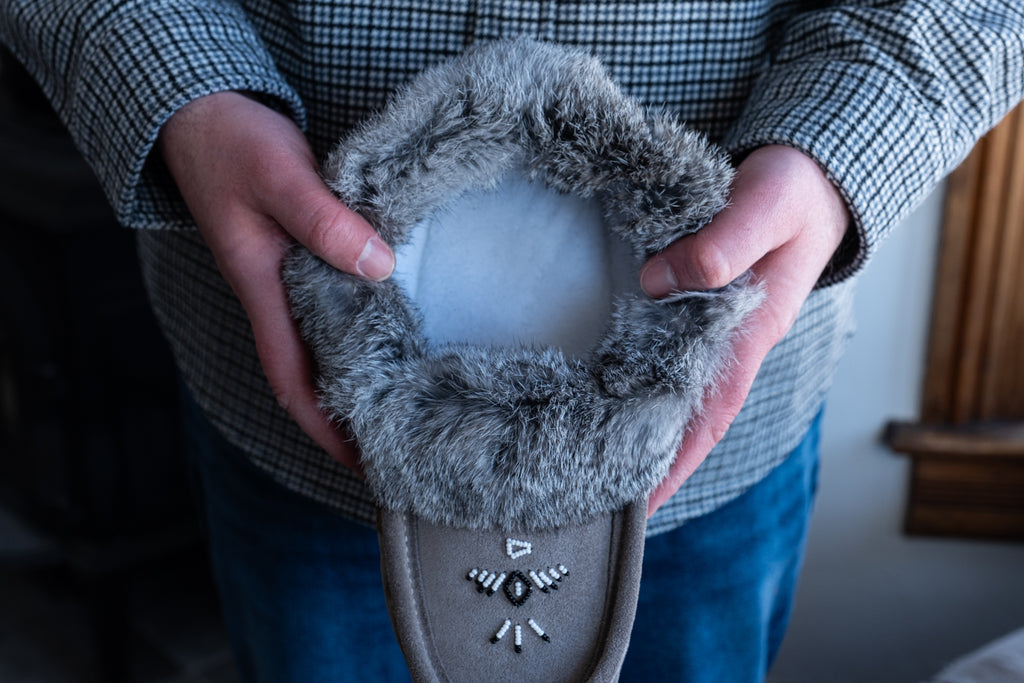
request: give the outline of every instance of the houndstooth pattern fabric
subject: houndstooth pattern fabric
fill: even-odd
[[[847,199],[855,223],[788,336],[769,354],[740,416],[710,457],[649,523],[649,533],[663,532],[732,500],[768,473],[795,446],[820,407],[851,328],[851,299],[856,276],[886,235],[967,153],[974,142],[1022,97],[1024,85],[1024,10],[1016,0],[888,1],[834,3],[767,0],[646,2],[447,0],[439,2],[384,0],[341,2],[322,0],[223,2],[212,0],[114,1],[7,0],[0,9],[0,38],[35,75],[103,184],[121,222],[140,231],[140,257],[154,307],[186,379],[199,401],[230,440],[285,486],[368,523],[374,518],[370,496],[359,480],[320,451],[278,407],[260,369],[246,318],[197,234],[166,169],[152,150],[161,124],[184,103],[208,93],[231,89],[250,91],[299,122],[320,157],[348,128],[382,105],[391,92],[418,72],[480,40],[521,34],[585,48],[601,58],[624,89],[648,104],[667,107],[737,155],[773,142],[797,147],[817,160]]]

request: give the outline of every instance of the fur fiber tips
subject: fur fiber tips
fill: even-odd
[[[617,300],[606,331],[586,360],[569,360],[557,349],[515,348],[497,349],[458,345],[430,349],[421,334],[419,314],[395,282],[370,283],[335,270],[299,246],[285,259],[283,274],[294,315],[317,363],[322,405],[335,420],[347,422],[358,440],[368,483],[382,507],[414,513],[434,523],[467,528],[544,529],[579,523],[645,498],[667,473],[687,424],[730,361],[731,342],[762,296],[748,277],[710,293],[682,294],[666,302],[635,295]],[[466,190],[491,187],[510,169],[519,167],[558,191],[600,199],[605,226],[629,242],[638,260],[701,228],[726,204],[732,171],[725,154],[666,114],[649,112],[618,89],[599,62],[582,52],[524,39],[484,43],[420,75],[394,96],[385,109],[341,141],[326,165],[326,181],[347,205],[362,213],[394,247],[406,242],[414,225]]]

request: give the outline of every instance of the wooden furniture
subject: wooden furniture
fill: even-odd
[[[1024,539],[1024,108],[1018,107],[985,137],[948,181],[941,248],[936,277],[920,423],[890,423],[886,436],[889,446],[913,458],[912,479],[906,522],[907,533],[1015,539]]]

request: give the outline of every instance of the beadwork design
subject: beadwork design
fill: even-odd
[[[514,635],[513,638],[514,650],[517,654],[521,654],[523,650],[523,632],[522,625],[518,623],[513,624],[512,619],[506,618],[502,624],[490,639],[491,644],[496,644],[507,635],[511,629]],[[551,638],[537,622],[534,618],[527,618],[527,624],[536,635],[545,642],[551,643]]]
[[[518,608],[525,604],[536,588],[543,593],[550,594],[558,589],[560,584],[569,576],[569,570],[564,564],[560,563],[555,566],[538,569],[517,569],[493,571],[479,567],[472,568],[466,575],[466,579],[472,583],[480,593],[491,596],[500,590],[514,607]],[[523,651],[523,630],[521,622],[516,622],[511,618],[506,618],[490,637],[491,644],[496,644],[511,632],[514,652],[520,655]],[[505,542],[505,551],[509,558],[518,559],[533,552],[533,544],[528,541],[508,537]],[[551,637],[533,617],[527,617],[526,624],[535,635],[546,643],[551,643]]]
[[[466,578],[475,584],[478,592],[484,593],[489,596],[492,595],[501,588],[508,576],[505,572],[498,573],[478,568],[473,568],[467,573]]]
[[[563,564],[559,564],[560,569],[550,568],[546,570],[528,570],[527,574],[515,569],[509,573],[503,571],[499,573],[479,568],[473,568],[467,574],[466,578],[475,584],[478,592],[485,593],[489,596],[503,588],[503,592],[511,603],[516,606],[522,605],[530,596],[534,586],[544,593],[559,589],[559,585],[568,575],[568,570]]]
[[[487,589],[487,595],[492,595],[502,586],[508,575],[504,572],[500,573]]]
[[[529,598],[532,592],[532,588],[526,577],[520,571],[516,570],[509,574],[508,580],[505,584],[504,591],[506,597],[514,606],[518,607],[524,604]]]
[[[532,553],[532,543],[529,542],[511,538],[506,538],[506,552],[510,558],[517,559],[524,555]]]
[[[545,632],[537,623],[533,618],[528,618],[528,624],[535,633],[542,639],[546,642],[550,642],[550,638]]]
[[[504,623],[492,637],[491,640],[492,643],[496,643],[504,637],[507,633],[512,625],[511,619],[505,619]]]

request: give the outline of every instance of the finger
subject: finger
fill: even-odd
[[[732,359],[721,381],[709,389],[700,415],[689,427],[667,476],[651,495],[648,502],[648,516],[665,503],[692,474],[726,433],[745,402],[761,365],[769,352],[788,332],[795,320],[801,306],[816,281],[820,267],[797,258],[802,267],[790,267],[802,246],[798,243],[789,243],[763,257],[752,269],[765,294],[764,303],[752,313],[733,342]]]
[[[700,416],[689,426],[667,476],[652,493],[648,502],[648,516],[653,515],[656,510],[669,499],[692,474],[726,433],[745,402],[758,370],[771,345],[758,335],[759,319],[756,311],[746,333],[736,339],[733,345],[733,360],[719,384],[709,390]]]
[[[278,322],[288,318],[269,317],[252,321],[257,349],[264,372],[278,402],[291,416],[303,431],[308,435],[331,456],[354,471],[359,471],[357,452],[353,444],[345,439],[341,431],[327,418],[318,405],[312,374],[312,364],[305,348],[301,343],[293,325],[282,325]]]
[[[392,250],[377,234],[366,220],[346,207],[326,186],[313,167],[296,168],[294,173],[284,173],[279,176],[286,179],[276,190],[268,202],[267,211],[288,233],[335,268],[376,281],[387,279],[394,270],[395,260]]]
[[[303,431],[334,458],[351,469],[359,471],[357,451],[320,410],[316,397],[311,360],[290,314],[285,291],[279,275],[280,260],[287,243],[282,236],[278,239],[252,240],[244,251],[234,252],[229,261],[220,265],[249,317],[261,365],[277,401],[293,418]],[[237,270],[235,266],[244,262],[244,271]]]
[[[757,164],[745,164],[739,170],[734,182],[732,203],[696,234],[678,240],[650,259],[641,270],[640,279],[643,290],[650,296],[659,298],[677,291],[714,289],[724,286],[752,267],[765,254],[776,249],[793,237],[799,221],[791,220],[784,212],[788,210],[778,179],[769,175],[768,170]]]

